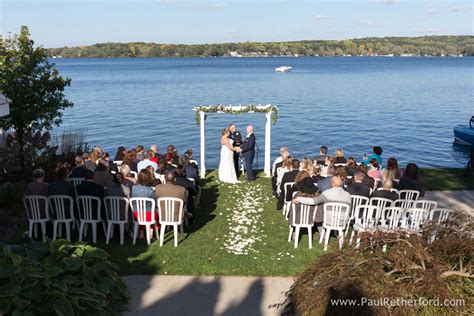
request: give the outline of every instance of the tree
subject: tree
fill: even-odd
[[[65,99],[64,89],[71,84],[71,79],[61,77],[54,65],[48,62],[46,50],[41,47],[34,47],[34,41],[30,39],[30,34],[26,26],[22,26],[19,35],[12,35],[6,39],[0,38],[0,92],[8,96],[13,101],[10,107],[10,115],[0,119],[0,125],[6,128],[13,128],[16,132],[16,140],[18,144],[19,159],[20,167],[24,167],[25,157],[25,136],[33,131],[49,130],[62,123],[62,110],[73,106],[73,103]]]

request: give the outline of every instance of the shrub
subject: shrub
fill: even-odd
[[[20,245],[8,245],[0,244],[0,314],[15,315],[37,315],[41,314],[74,315],[117,315],[122,313],[129,299],[125,286],[117,275],[118,268],[108,260],[109,255],[103,250],[84,244],[71,245],[67,240],[57,240],[47,244],[27,239]]]
[[[403,232],[389,234],[383,233],[366,234],[362,236],[362,243],[359,250],[352,246],[326,254],[318,259],[299,275],[288,296],[292,312],[301,315],[449,315],[468,314],[474,312],[474,281],[473,276],[474,234],[474,220],[468,215],[459,213],[454,215],[450,221],[442,226],[434,225],[425,230],[423,236],[413,235],[407,236]],[[433,300],[442,303],[446,300],[463,300],[465,305],[447,307],[435,306],[436,302],[425,306],[410,306],[399,304],[392,306],[378,302],[384,297],[392,299],[418,300],[422,299]],[[337,306],[336,299],[350,299],[357,303],[353,306]],[[437,231],[437,240],[431,243],[427,242],[433,231]],[[387,250],[383,252],[383,245],[387,245]],[[369,306],[367,299],[375,303]]]

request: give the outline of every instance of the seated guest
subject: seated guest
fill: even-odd
[[[334,164],[335,158],[328,156],[326,156],[326,159],[324,165],[320,165],[321,167],[321,174],[324,178],[325,177],[328,175],[328,170],[329,166],[335,165]]]
[[[173,164],[175,149],[176,148],[172,145],[168,145],[167,147],[167,151],[164,158],[168,164]]]
[[[300,163],[300,170],[305,170],[312,175],[313,171],[313,162],[308,157],[304,157]]]
[[[278,195],[277,184],[277,180],[278,176],[277,172],[278,168],[282,167],[284,162],[285,158],[289,156],[289,152],[287,147],[281,147],[280,150],[280,155],[274,162],[272,166],[272,176],[271,180],[272,188],[273,195],[276,196]]]
[[[151,145],[150,147],[150,151],[154,154],[153,155],[150,159],[152,161],[158,164],[159,160],[159,151],[157,146],[155,145]]]
[[[286,201],[290,201],[293,199],[293,195],[294,193],[299,191],[299,187],[301,184],[304,178],[311,177],[309,173],[307,171],[303,170],[302,170],[300,171],[299,171],[295,178],[294,182],[296,183],[291,186],[291,187],[286,193]],[[313,181],[313,185],[316,189],[316,186],[314,186],[314,182]]]
[[[148,198],[155,199],[155,193],[151,186],[152,186],[152,180],[150,176],[150,174],[147,169],[142,169],[138,175],[138,177],[137,181],[135,185],[133,185],[131,192],[131,197],[134,198]]]
[[[399,195],[396,193],[391,191],[392,187],[392,180],[388,179],[386,179],[383,184],[383,190],[374,190],[371,196],[369,197],[376,197],[385,198],[389,199],[393,201],[399,198]]]
[[[347,164],[346,169],[348,176],[350,176],[352,177],[357,170],[357,164],[354,158],[353,157],[349,157],[347,160]]]
[[[103,152],[100,160],[104,161],[107,164],[109,172],[118,172],[118,168],[113,162],[110,158],[110,156],[108,152]]]
[[[159,179],[155,176],[155,172],[152,166],[148,166],[142,170],[147,170],[150,175],[151,181],[151,186],[154,187],[157,185],[162,183],[160,179]]]
[[[158,169],[155,171],[160,175],[165,175],[170,171],[172,170],[172,166],[171,165],[167,163],[165,159],[160,159],[158,166]]]
[[[377,160],[374,158],[373,157],[370,161],[369,165],[369,169],[367,173],[368,176],[373,178],[376,179],[381,179],[381,174],[380,170],[378,170],[379,165]]]
[[[84,163],[86,168],[92,171],[95,171],[96,168],[99,160],[100,159],[100,155],[98,151],[92,151],[92,152],[90,155],[86,153],[83,156],[85,155],[86,159],[83,160],[85,161]],[[87,157],[90,157],[90,159],[87,159]]]
[[[351,195],[358,195],[362,196],[369,197],[370,193],[370,189],[367,185],[363,184],[363,180],[365,176],[364,172],[359,170],[357,171],[356,171],[353,177],[353,183],[349,185],[346,189]]]
[[[382,170],[382,180],[390,179],[394,182],[394,186],[395,188],[398,184],[397,182],[400,180],[401,176],[401,171],[399,168],[397,160],[395,158],[391,157],[392,158],[389,158],[387,162],[387,166]]]
[[[343,150],[338,148],[335,152],[335,157],[334,164],[347,164],[347,161],[345,157],[344,156],[344,152]]]
[[[182,165],[178,165],[176,169],[176,175],[175,184],[183,187],[187,190],[187,194],[188,198],[187,197],[186,205],[187,211],[194,215],[194,200],[197,193],[197,190],[195,184],[187,178],[187,176]]]
[[[172,163],[173,167],[176,167],[179,163],[179,154],[177,149],[175,148],[173,152],[173,158]]]
[[[317,165],[313,165],[313,169],[312,176],[310,172],[310,174],[312,177],[314,183],[318,183],[321,180],[325,178],[320,175],[321,171],[321,166],[316,164]]]
[[[318,210],[316,214],[315,222],[323,221],[323,203],[330,202],[344,203],[350,205],[351,203],[351,197],[349,193],[345,191],[342,187],[343,183],[341,179],[337,176],[332,178],[331,183],[332,187],[324,192],[320,196],[312,197],[300,197],[294,200],[296,202],[309,205],[318,205]]]
[[[190,163],[189,155],[185,154],[180,156],[180,165],[182,165],[187,178],[189,178],[194,179],[195,185],[197,185],[199,180],[199,172],[197,167],[194,163]]]
[[[336,176],[340,177],[344,184],[346,184],[347,178],[347,172],[345,166],[342,166],[340,165],[336,167]]]
[[[32,182],[28,184],[24,193],[25,196],[36,195],[44,196],[47,197],[48,195],[48,187],[49,187],[48,183],[44,182],[45,174],[44,170],[40,168],[34,170],[32,176],[33,174],[33,182]]]
[[[325,165],[326,161],[327,154],[328,150],[327,146],[321,146],[320,149],[320,155],[315,157],[314,160],[315,164],[324,165]]]
[[[151,161],[151,159],[154,155],[154,153],[150,150],[143,154],[143,160],[139,161],[137,165],[137,172],[139,172],[149,166],[152,166],[154,171],[158,170],[158,166],[156,162]]]
[[[125,185],[124,182],[125,178],[124,177],[121,173],[116,173],[113,177],[113,181],[109,185],[105,191],[105,195],[108,196],[116,196],[121,197],[130,198],[130,188]]]
[[[319,179],[318,186],[319,192],[321,193],[330,188],[331,188],[331,183],[332,179],[336,174],[336,167],[333,165],[329,165],[327,168],[327,176],[324,178],[320,180]]]
[[[143,160],[144,158],[144,146],[140,145],[137,145],[135,148],[134,153],[135,151],[135,162],[139,163],[138,162]]]
[[[99,198],[102,202],[104,195],[104,187],[98,184],[93,181],[93,176],[89,176],[84,179],[87,180],[79,184],[76,188],[77,196],[93,196]],[[102,219],[105,219],[105,210],[104,205],[105,204],[101,203],[101,215]],[[95,209],[96,206],[94,201],[92,207]],[[80,207],[82,207],[82,204],[79,204]]]
[[[65,195],[69,196],[73,198],[75,197],[75,194],[74,185],[68,181],[67,180],[68,171],[67,168],[62,168],[58,170],[57,175],[57,179],[49,185],[48,190],[48,194],[49,196],[54,195]]]
[[[324,203],[326,201],[324,197],[320,196],[317,192],[317,188],[312,182],[310,177],[305,177],[299,182],[298,186],[298,190],[294,199],[293,198],[295,210],[294,215],[296,216],[293,220],[293,211],[290,209],[288,221],[289,225],[292,225],[293,221],[296,223],[300,223],[301,209],[303,198],[312,199],[312,205],[315,205],[310,210],[309,214],[310,224],[319,223],[323,221],[323,212],[318,210],[317,205]]]
[[[285,199],[284,188],[286,183],[291,182],[295,182],[296,175],[299,173],[300,164],[299,160],[295,159],[292,162],[291,170],[287,172],[285,172],[282,178],[280,185],[280,193],[278,199],[277,206],[277,210],[281,210],[283,207]]]
[[[409,163],[406,167],[404,172],[401,178],[400,177],[399,188],[401,190],[415,190],[420,192],[420,196],[424,196],[425,190],[422,178],[419,169],[417,165],[413,163]]]
[[[277,170],[277,178],[276,182],[277,186],[277,193],[280,194],[280,188],[282,179],[285,173],[291,171],[292,169],[293,156],[287,156],[284,160],[282,166],[278,169]]]
[[[131,176],[130,171],[131,171],[129,166],[126,164],[122,164],[120,167],[120,172],[123,176],[124,179],[123,184],[131,189],[134,184],[136,183],[136,181],[138,180]]]
[[[381,155],[383,151],[381,147],[380,146],[377,146],[373,147],[373,154],[369,156],[368,157],[367,159],[362,162],[367,165],[370,163],[371,159],[376,159],[378,163],[378,165],[382,165],[382,160]]]
[[[97,164],[97,168],[95,170],[93,180],[94,178],[94,182],[102,186],[107,186],[111,183],[113,182],[113,178],[109,171],[108,167],[108,163],[102,160]]]
[[[124,164],[129,166],[131,172],[132,171],[137,172],[137,168],[136,155],[134,151],[132,150],[130,150],[126,152],[124,158],[122,166]]]
[[[121,146],[120,145],[117,149],[114,159],[114,161],[122,161],[124,160],[124,156],[126,151],[125,147]]]
[[[75,157],[75,161],[76,165],[73,169],[71,173],[70,178],[81,178],[92,177],[94,172],[90,170],[85,167],[83,158],[84,157],[79,155]]]
[[[159,198],[173,197],[180,199],[186,204],[187,198],[187,193],[185,188],[175,184],[176,176],[174,172],[168,172],[165,177],[166,183],[156,186],[155,191],[157,200]],[[177,216],[178,208],[175,206],[175,219]],[[183,211],[186,211],[185,207]],[[184,214],[186,212],[183,212],[183,216]]]
[[[362,171],[364,174],[364,178],[362,181],[362,183],[366,185],[368,187],[373,189],[375,185],[375,181],[373,177],[368,176],[368,168],[366,164],[361,164],[358,166],[358,170]]]

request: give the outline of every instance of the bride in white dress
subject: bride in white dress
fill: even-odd
[[[240,183],[237,179],[236,173],[234,165],[234,152],[238,152],[238,147],[232,147],[233,141],[230,137],[230,131],[224,128],[222,131],[221,143],[221,147],[220,162],[218,171],[219,181],[227,183]]]

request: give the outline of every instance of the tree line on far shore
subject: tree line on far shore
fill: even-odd
[[[54,48],[47,49],[49,56],[58,56],[67,58],[118,57],[216,57],[231,56],[235,57],[244,56],[253,56],[257,57],[274,56],[379,56],[387,55],[400,56],[406,55],[421,56],[474,56],[474,36],[424,36],[420,37],[400,37],[366,38],[342,40],[314,40],[287,42],[252,42],[184,45],[178,44],[164,44],[139,42],[127,43],[103,43],[86,46]]]

